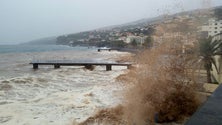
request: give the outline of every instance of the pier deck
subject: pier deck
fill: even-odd
[[[29,63],[33,65],[33,69],[38,69],[38,66],[41,65],[54,65],[55,70],[56,69],[61,67],[59,66],[85,66],[85,68],[90,69],[94,66],[106,66],[106,70],[108,71],[112,70],[112,66],[127,66],[128,70],[132,65],[131,63],[125,63],[109,62],[101,62],[101,61],[99,62],[91,60],[85,61],[87,60],[81,60],[83,61],[79,60],[78,61],[72,60],[37,60],[35,61],[31,61],[33,62]]]
[[[99,52],[103,50],[106,51],[116,50],[117,49],[107,48],[99,48],[97,51]]]

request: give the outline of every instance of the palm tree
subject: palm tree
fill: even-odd
[[[207,81],[208,83],[212,83],[211,76],[212,65],[216,67],[215,68],[217,71],[218,73],[218,69],[215,61],[214,56],[219,55],[220,55],[221,47],[222,49],[222,44],[221,40],[212,40],[212,37],[207,37],[209,38],[201,39],[199,42],[199,52],[200,60],[203,64],[205,69],[207,72]]]

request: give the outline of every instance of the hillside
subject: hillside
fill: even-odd
[[[151,18],[146,18],[132,22],[131,22],[124,24],[105,27],[96,29],[91,31],[87,31],[78,33],[63,35],[56,37],[45,38],[28,42],[28,44],[60,44],[74,46],[78,45],[87,46],[100,46],[123,47],[127,45],[123,42],[125,39],[124,37],[129,36],[127,35],[132,34],[136,36],[149,36],[154,32],[155,26],[164,22],[165,22],[177,19],[179,17],[187,17],[191,20],[198,20],[198,24],[203,24],[208,20],[209,16],[215,16],[211,13],[217,13],[217,17],[218,19],[222,19],[221,13],[222,11],[222,6],[217,7],[208,9],[201,9],[189,11],[182,12],[171,15],[162,15],[157,17]],[[204,15],[204,12],[210,12],[211,14],[208,13],[208,17]]]

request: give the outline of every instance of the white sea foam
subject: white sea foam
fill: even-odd
[[[27,64],[33,59],[68,59],[70,60],[82,58],[88,59],[87,58],[99,60],[108,60],[112,61],[112,59],[124,54],[128,54],[129,53],[115,52],[107,52],[85,51],[61,51],[57,52],[28,53],[0,54],[1,61],[0,72],[1,73],[0,80],[0,123],[4,125],[21,125],[25,124],[38,125],[42,124],[53,125],[63,125],[70,124],[72,120],[79,121],[83,121],[98,109],[116,105],[121,101],[119,96],[113,96],[122,89],[120,86],[115,80],[116,77],[126,72],[127,71],[126,67],[113,67],[113,71],[105,71],[105,67],[101,66],[97,66],[94,71],[85,70],[83,67],[62,67],[56,70],[51,66],[40,66],[38,70],[34,71],[31,65]]]

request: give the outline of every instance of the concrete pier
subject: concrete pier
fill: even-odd
[[[55,69],[57,69],[61,67],[62,66],[83,66],[87,69],[93,69],[93,66],[106,66],[106,71],[110,71],[112,70],[112,66],[126,66],[128,69],[133,66],[132,65],[131,63],[125,63],[109,62],[103,62],[87,61],[81,61],[65,60],[43,60],[45,61],[41,60],[42,61],[37,60],[39,61],[31,61],[33,62],[29,63],[33,65],[33,69],[38,69],[39,67],[39,65],[53,65]]]

